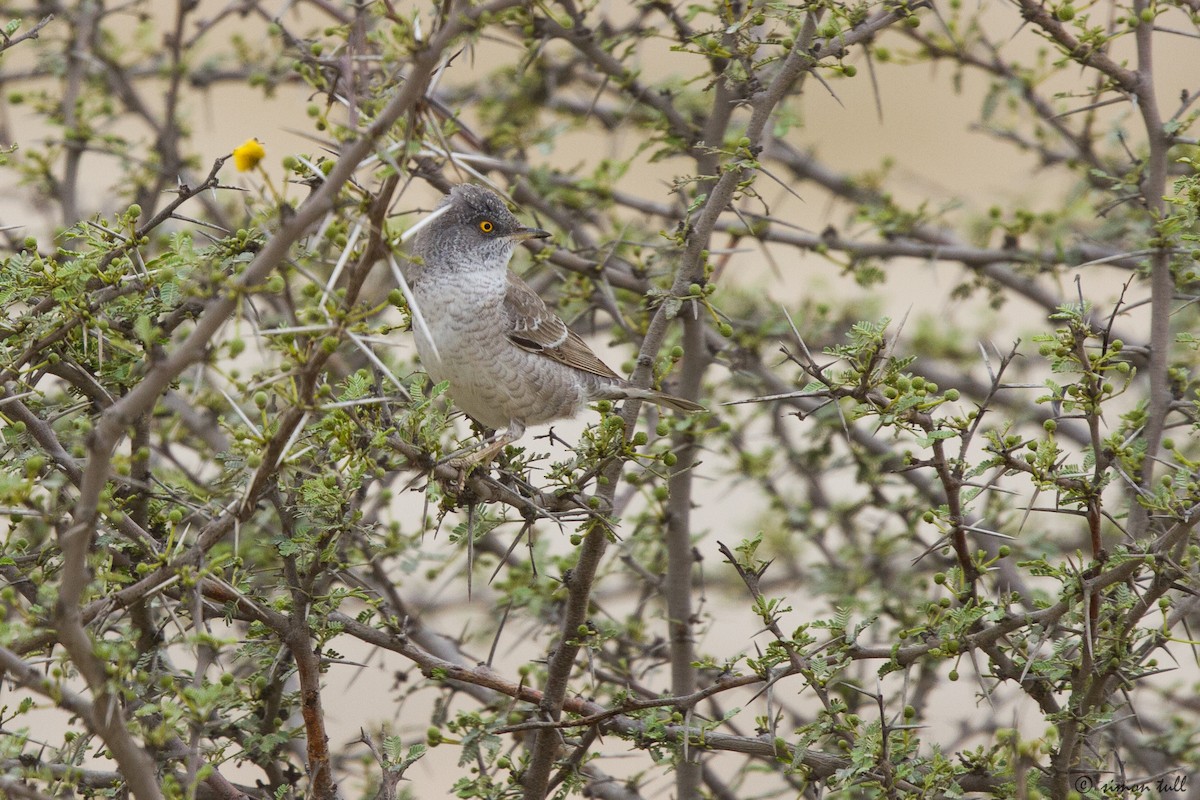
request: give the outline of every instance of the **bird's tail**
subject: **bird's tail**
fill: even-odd
[[[623,387],[620,393],[622,397],[642,400],[682,412],[689,413],[704,411],[705,407],[691,400],[661,392],[633,387]]]

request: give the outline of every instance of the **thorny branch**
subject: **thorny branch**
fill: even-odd
[[[0,664],[11,682],[73,714],[119,769],[74,772],[78,785],[158,797],[167,778],[224,798],[293,790],[331,799],[351,773],[328,698],[359,647],[391,673],[401,736],[360,733],[386,777],[433,694],[429,739],[475,768],[451,777],[463,797],[512,791],[648,798],[666,768],[676,796],[735,797],[747,762],[790,796],[821,789],[930,796],[1021,791],[1066,798],[1072,776],[1194,767],[1176,724],[1137,713],[1145,698],[1187,706],[1157,675],[1195,620],[1195,458],[1194,358],[1186,345],[1196,311],[1183,151],[1188,97],[1165,123],[1154,68],[1160,6],[1135,3],[1137,23],[1087,27],[1063,5],[1018,4],[1014,38],[1033,30],[1085,76],[1077,92],[1057,97],[966,9],[926,6],[640,5],[625,18],[579,4],[451,3],[420,10],[309,0],[325,31],[248,3],[206,17],[186,2],[165,22],[163,53],[137,65],[114,45],[114,9],[86,1],[0,45],[57,46],[62,66],[0,70],[0,85],[17,98],[25,80],[60,81],[45,150],[21,163],[29,187],[71,231],[48,247],[44,236],[8,236],[0,366],[4,509],[12,520],[0,570],[10,585],[0,601],[13,634],[0,643]],[[583,433],[566,462],[540,456],[541,439],[467,475],[438,458],[454,435],[446,399],[428,391],[401,352],[405,308],[374,281],[381,258],[405,258],[398,234],[454,181],[493,180],[556,236],[532,247],[534,282],[573,324],[615,338],[636,381],[706,402],[710,414],[639,422],[638,403]],[[997,214],[971,222],[902,205],[892,177],[836,169],[807,114],[805,91],[837,91],[867,56],[872,73],[897,42],[920,48],[904,57],[983,73],[1026,116],[985,126],[1077,182],[1104,218],[1034,214],[996,197]],[[250,75],[272,87],[309,86],[317,152],[287,157],[288,178],[312,190],[295,208],[272,188],[230,204],[219,158],[205,179],[188,178],[191,92]],[[1038,347],[979,348],[939,314],[896,332],[818,286],[829,277],[903,281],[916,261],[944,264],[963,279],[955,303],[983,289],[994,301],[1040,309]],[[229,21],[270,23],[264,53],[279,44],[287,58],[192,68],[196,52]],[[136,166],[111,211],[134,199],[144,210],[113,223],[88,215],[88,166],[98,157]],[[940,737],[942,679],[969,668],[993,712],[962,721],[961,740]],[[68,747],[3,762],[5,791],[47,797],[73,756]],[[739,274],[753,255],[808,288],[787,315]],[[1004,738],[996,721],[1015,697],[1032,700],[1054,738]],[[614,737],[647,757],[644,784],[617,782],[601,769]],[[814,234],[768,203],[765,188],[830,209]],[[687,77],[676,83],[647,67],[648,41],[667,38]],[[571,168],[554,169],[566,130],[602,135],[607,151],[570,153]],[[1134,103],[1145,135],[1106,139],[1107,110]],[[211,751],[260,768],[262,789],[229,784]],[[487,569],[491,581],[464,606],[454,592],[464,570]],[[133,158],[116,120],[149,132],[154,158]],[[1106,303],[1096,286],[1114,278],[1147,297]],[[1109,41],[1127,33],[1137,49],[1133,67],[1117,61]],[[168,658],[181,645],[197,658],[191,676]],[[157,710],[182,698],[188,708],[174,725]],[[740,538],[770,554],[741,562]],[[306,748],[289,748],[287,726],[303,730]],[[1088,280],[1068,288],[1065,269],[1087,269]]]

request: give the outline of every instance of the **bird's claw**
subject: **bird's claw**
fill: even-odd
[[[455,495],[461,495],[464,491],[466,480],[469,474],[480,465],[467,455],[463,456],[453,456],[443,460],[440,464],[448,466],[457,472],[457,476],[454,482],[454,491]]]
[[[454,484],[455,488],[455,494],[462,494],[468,476],[478,468],[486,469],[491,462],[507,443],[502,441],[488,443],[486,446],[470,448],[451,455],[437,462],[437,466],[447,466],[457,471],[457,477]]]

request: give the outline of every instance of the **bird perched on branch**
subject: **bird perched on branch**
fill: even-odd
[[[691,400],[636,387],[609,368],[508,266],[515,246],[522,240],[549,237],[549,232],[524,226],[495,192],[477,185],[456,185],[417,233],[413,252],[420,258],[411,287],[424,324],[413,325],[419,357],[434,381],[447,381],[454,402],[477,422],[497,431],[487,445],[467,460],[483,464],[507,444],[521,438],[527,426],[575,416],[589,401],[639,399],[688,413],[704,409]]]

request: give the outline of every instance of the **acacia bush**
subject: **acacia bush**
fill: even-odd
[[[14,797],[713,797],[1174,797],[1200,767],[1197,703],[1197,308],[1200,194],[1195,90],[1173,93],[1179,63],[1196,63],[1200,5],[1176,2],[635,2],[185,2],[2,3],[4,245],[0,291],[0,507],[4,508],[0,791]],[[686,416],[602,402],[579,435],[526,436],[489,467],[464,472],[445,456],[479,436],[420,371],[409,348],[405,234],[454,182],[489,182],[553,237],[519,254],[515,264],[577,329],[613,346],[631,379],[704,402],[707,412]],[[868,172],[821,158],[814,100],[887,74],[940,93],[924,76],[941,64],[980,112],[970,133],[1010,147],[1042,211],[963,176],[954,197],[925,198],[880,147]],[[927,280],[931,268],[956,283],[949,301],[925,295],[902,321],[871,313],[892,290]],[[238,86],[258,92],[265,149],[227,132],[246,122],[205,102]],[[279,107],[308,109],[307,153],[272,149]],[[825,215],[822,232],[796,224],[797,196]],[[215,128],[227,156],[204,164],[201,128]],[[807,283],[800,302],[771,299],[778,285]],[[349,701],[361,675],[374,702]]]

